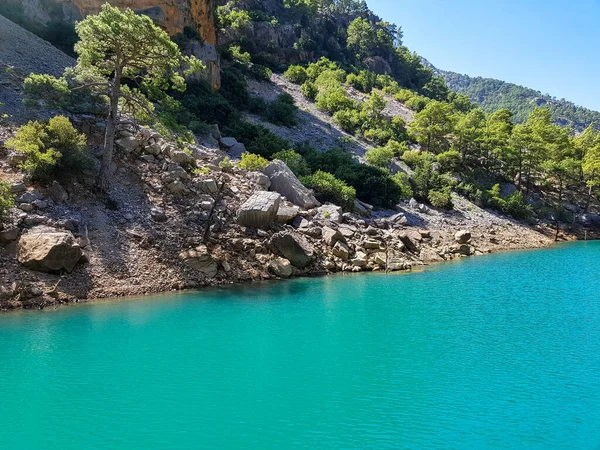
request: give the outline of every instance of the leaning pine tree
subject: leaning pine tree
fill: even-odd
[[[194,57],[183,56],[178,47],[162,29],[155,25],[149,17],[135,14],[131,9],[121,10],[105,2],[99,14],[88,16],[75,26],[79,39],[74,48],[78,56],[76,68],[67,70],[62,78],[54,79],[47,75],[31,75],[25,82],[25,92],[28,97],[49,98],[59,105],[58,98],[71,95],[78,90],[85,89],[98,96],[107,98],[107,119],[103,154],[98,182],[100,189],[105,192],[109,189],[116,130],[120,112],[151,113],[153,109],[149,96],[164,92],[170,89],[185,91],[184,75],[203,69],[202,63]]]

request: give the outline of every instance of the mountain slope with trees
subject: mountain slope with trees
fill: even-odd
[[[440,70],[431,65],[428,61],[424,60],[425,65],[432,68],[434,72],[443,77],[451,90],[467,96],[485,111],[490,113],[500,109],[508,109],[513,115],[513,122],[522,123],[535,108],[542,107],[547,108],[551,113],[554,121],[559,125],[572,127],[576,132],[581,132],[591,124],[597,127],[600,126],[600,112],[595,111],[575,104],[563,98],[559,99],[530,88],[492,78],[474,77],[450,71]]]

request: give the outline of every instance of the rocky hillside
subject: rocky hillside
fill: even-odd
[[[0,176],[10,181],[18,202],[11,221],[0,232],[0,308],[40,307],[59,302],[195,288],[203,286],[345,271],[385,271],[407,270],[423,264],[512,248],[528,248],[549,245],[550,239],[538,231],[480,209],[457,197],[455,211],[437,211],[413,201],[399,205],[395,211],[372,211],[370,206],[357,202],[353,213],[345,213],[333,204],[320,205],[281,161],[274,161],[262,173],[218,166],[229,151],[238,152],[244,145],[230,138],[218,139],[219,147],[192,146],[192,155],[178,149],[151,130],[123,124],[120,131],[119,150],[114,169],[116,176],[109,204],[93,187],[97,173],[88,170],[83,177],[53,183],[46,187],[30,184],[16,165],[21,157],[3,148],[2,144],[13,131],[4,128],[0,140]],[[103,129],[83,118],[74,118],[75,123],[98,143]]]
[[[34,112],[29,111],[24,112],[23,103],[20,93],[24,78],[31,73],[46,73],[56,76],[61,76],[65,68],[75,64],[75,60],[62,52],[47,42],[0,15],[0,61],[0,113],[10,114],[15,122],[20,122],[31,119]]]

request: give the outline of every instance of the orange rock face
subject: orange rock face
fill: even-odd
[[[205,42],[216,45],[216,33],[214,19],[215,0],[107,0],[111,5],[121,8],[129,8],[138,12],[146,12],[152,17],[171,35],[181,32],[186,25],[194,27],[198,30]],[[71,3],[77,7],[82,16],[98,12],[105,0],[62,0],[62,3]]]

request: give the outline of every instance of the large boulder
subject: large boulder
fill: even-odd
[[[269,269],[278,277],[283,278],[287,278],[291,276],[293,271],[292,265],[288,259],[282,258],[277,258],[269,263]]]
[[[212,257],[205,246],[200,246],[194,249],[183,251],[179,254],[179,259],[191,267],[203,273],[206,277],[211,278],[216,276],[218,269],[216,261]]]
[[[460,244],[464,244],[468,243],[471,239],[472,235],[470,231],[464,230],[460,230],[455,234],[455,238],[456,242]]]
[[[32,228],[28,233],[22,235],[19,241],[18,248],[18,261],[26,267],[33,270],[45,272],[54,272],[64,270],[70,273],[82,256],[82,251],[71,232],[67,231],[60,231],[53,228],[42,226]]]
[[[252,195],[240,208],[238,215],[238,222],[241,226],[268,229],[276,218],[277,212],[279,208],[281,197],[279,193],[264,191],[259,191]]]
[[[310,190],[305,187],[283,161],[274,160],[265,168],[264,172],[269,178],[271,182],[271,190],[279,193],[295,204],[305,209],[310,209],[320,205]]]
[[[310,245],[301,236],[286,232],[279,232],[272,236],[270,243],[286,258],[290,261],[293,266],[301,269],[307,266],[310,262],[313,253]]]
[[[325,225],[322,229],[322,235],[323,239],[328,246],[333,247],[339,241],[345,241],[345,238],[340,231],[331,228]]]
[[[317,218],[322,219],[329,220],[336,223],[342,223],[343,219],[343,212],[341,207],[331,204],[326,204],[319,207],[318,212]]]

